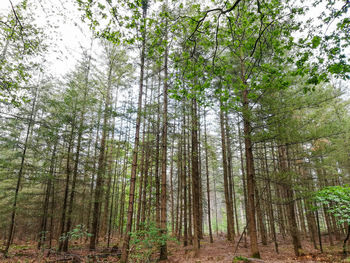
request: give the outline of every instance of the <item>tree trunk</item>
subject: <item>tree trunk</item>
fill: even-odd
[[[244,165],[243,151],[242,147],[241,136],[241,130],[239,122],[238,121],[237,125],[239,145],[240,159],[241,168],[242,178],[243,191],[244,203],[245,218],[247,227],[247,229],[249,232],[248,217],[248,206],[246,180]],[[247,237],[246,239],[247,234],[246,233],[247,231],[245,231],[244,234],[244,247],[247,247]]]
[[[63,203],[61,219],[60,226],[60,235],[59,237],[60,239],[58,251],[62,251],[65,239],[69,238],[65,234],[64,236],[65,230],[66,214],[68,198],[69,189],[69,185],[71,172],[70,161],[71,157],[71,153],[73,146],[73,137],[75,129],[75,108],[74,110],[74,118],[71,126],[71,131],[69,137],[68,148],[67,153],[66,172],[65,191]]]
[[[140,75],[138,103],[137,117],[136,121],[134,146],[132,158],[132,164],[130,184],[129,197],[128,212],[127,219],[126,232],[124,237],[124,241],[123,245],[121,258],[120,263],[127,263],[128,259],[129,249],[129,244],[132,225],[133,219],[133,215],[135,192],[136,181],[137,163],[138,155],[139,139],[140,127],[142,108],[143,81],[144,77],[145,53],[146,45],[146,23],[147,5],[147,1],[142,1],[143,9],[143,16],[142,14],[143,21],[142,44],[141,56]]]
[[[267,238],[266,229],[263,218],[264,218],[264,216],[261,207],[262,205],[260,200],[262,200],[262,197],[260,196],[259,195],[258,187],[256,185],[255,190],[256,200],[256,205],[257,215],[259,227],[261,237],[261,241],[263,245],[267,245]]]
[[[198,130],[197,123],[198,125],[197,116],[197,103],[195,97],[192,101],[192,137],[192,153],[191,157],[192,161],[192,183],[193,217],[193,242],[194,248],[197,254],[200,247],[200,196],[199,187],[200,181],[199,177],[198,156]]]
[[[230,241],[234,241],[234,234],[233,227],[234,229],[233,219],[232,202],[231,204],[229,185],[228,176],[229,178],[228,172],[229,172],[228,168],[227,157],[227,147],[225,135],[224,116],[223,110],[222,107],[222,103],[220,103],[220,122],[221,132],[222,154],[223,165],[224,181],[224,186],[225,202],[226,206],[227,226],[227,239]]]
[[[287,204],[287,209],[289,225],[289,229],[291,237],[292,237],[295,256],[299,256],[300,254],[301,245],[297,226],[295,210],[294,205],[294,196],[292,188],[291,187],[291,183],[292,185],[291,179],[288,175],[289,170],[288,168],[287,147],[284,145],[279,145],[278,148],[279,155],[280,161],[280,168],[283,175],[284,176],[288,177],[286,182],[283,183],[284,190]]]
[[[17,182],[15,191],[14,200],[12,206],[11,220],[10,224],[8,237],[5,249],[4,250],[4,251],[5,256],[8,252],[9,248],[12,243],[14,232],[16,216],[17,204],[19,192],[23,175],[24,165],[26,157],[26,154],[28,146],[28,142],[30,135],[30,133],[35,117],[36,102],[38,94],[38,86],[35,90],[35,92],[32,106],[26,133],[25,141],[24,142],[23,149],[21,157],[21,162],[17,177]]]
[[[184,234],[183,245],[186,246],[188,245],[188,221],[187,208],[188,210],[187,203],[187,166],[186,168],[187,155],[186,146],[187,148],[186,141],[186,133],[185,129],[186,125],[185,110],[185,105],[183,105],[183,152],[182,161],[183,165],[182,172],[183,179],[182,177],[183,189],[183,201],[184,201],[183,205],[184,217],[183,216],[184,224]]]
[[[198,144],[197,150],[198,152],[198,172],[199,186],[198,184],[199,192],[199,227],[198,225],[199,233],[199,239],[203,239],[204,226],[203,221],[203,201],[204,197],[203,193],[202,176],[202,164],[201,159],[202,161],[201,154],[201,139],[200,118],[200,107],[197,107],[197,128],[198,140],[197,138]]]
[[[218,220],[217,205],[217,201],[216,186],[216,181],[214,176],[214,195],[215,211],[215,224],[216,234],[217,238],[219,234],[218,231],[219,233]]]
[[[155,215],[156,217],[156,221],[155,219],[158,228],[160,228],[160,181],[159,174],[160,146],[160,114],[161,116],[160,109],[160,87],[161,81],[160,74],[159,72],[159,76],[158,97],[157,110],[157,114],[156,143],[155,164],[155,177],[156,197],[156,203],[155,207],[156,211]]]
[[[226,147],[227,147],[227,167],[228,171],[229,191],[229,197],[231,205],[232,212],[234,217],[233,216],[232,219],[232,228],[233,238],[235,235],[235,229],[234,218],[238,221],[237,216],[237,209],[235,200],[234,183],[232,171],[232,156],[231,145],[230,130],[228,120],[228,115],[226,110],[224,117],[225,123]],[[237,223],[237,230],[238,228],[238,222],[235,223]]]
[[[145,97],[144,100],[144,105],[145,113],[143,117],[143,121],[142,142],[141,144],[142,148],[141,156],[140,169],[140,175],[138,195],[137,211],[136,222],[136,229],[140,229],[141,227],[140,223],[141,216],[142,202],[142,198],[143,188],[145,177],[144,179],[145,169],[145,164],[146,144],[145,138],[146,128],[146,117],[147,99],[147,95],[148,89],[146,85]],[[141,222],[145,222],[143,221],[141,221]]]
[[[97,127],[95,143],[94,147],[95,147],[94,151],[93,166],[92,176],[90,184],[90,192],[89,203],[87,221],[87,226],[90,234],[92,231],[92,225],[90,224],[91,220],[91,213],[93,201],[94,186],[95,182],[96,165],[97,155],[98,145],[100,130],[100,126],[102,107],[102,103],[100,103],[99,106],[97,122]]]
[[[73,208],[75,193],[76,182],[78,174],[78,169],[81,147],[81,142],[83,134],[86,106],[86,100],[88,92],[88,80],[86,80],[84,90],[84,92],[82,104],[83,106],[80,117],[80,121],[78,131],[77,145],[76,147],[75,160],[73,174],[71,191],[69,204],[68,205],[67,222],[65,232],[65,236],[67,236],[67,234],[71,229]],[[68,244],[69,240],[67,237],[64,241],[63,247],[63,251],[66,252],[68,251]],[[88,68],[88,72],[89,72],[90,64],[89,64]],[[85,78],[88,78],[88,74],[87,77]]]
[[[272,233],[272,237],[275,247],[275,249],[276,253],[279,253],[277,240],[275,224],[275,218],[274,214],[272,201],[271,186],[271,182],[268,164],[267,159],[267,155],[266,144],[264,141],[264,166],[265,172],[267,179],[266,186],[267,184],[267,194],[268,208],[269,220],[270,228]]]
[[[166,235],[167,231],[167,173],[166,175],[167,169],[167,134],[168,126],[167,124],[168,118],[167,114],[168,110],[168,54],[167,34],[168,20],[166,16],[166,20],[165,31],[166,29],[165,43],[164,68],[164,74],[163,97],[163,111],[162,142],[162,159],[161,182],[161,214],[160,235]],[[167,260],[167,244],[165,241],[160,247],[160,260]],[[166,2],[165,10],[167,8],[167,0]]]
[[[47,181],[45,197],[43,209],[43,213],[41,223],[39,235],[39,239],[37,247],[38,251],[46,240],[47,219],[48,219],[49,200],[51,195],[52,185],[52,180],[54,177],[54,168],[56,155],[57,143],[58,145],[57,141],[54,146],[52,151],[52,155],[50,164],[50,168],[49,175]]]
[[[99,236],[100,220],[101,206],[102,202],[103,188],[103,184],[106,167],[106,140],[108,136],[108,123],[110,115],[110,92],[111,86],[112,68],[113,62],[112,60],[109,68],[108,81],[107,87],[105,104],[103,120],[102,133],[100,145],[100,150],[98,162],[98,167],[97,171],[96,184],[94,199],[94,207],[92,227],[90,242],[89,246],[90,250],[94,250],[98,241]]]
[[[248,216],[248,226],[250,238],[251,254],[253,258],[260,258],[260,255],[258,247],[257,236],[255,213],[255,199],[254,195],[255,181],[255,174],[253,152],[253,147],[251,139],[251,126],[249,114],[248,88],[246,87],[243,91],[243,109],[244,137],[246,161],[247,186],[248,212],[247,210]],[[244,79],[242,76],[242,80]]]
[[[210,192],[209,173],[209,164],[208,151],[207,132],[206,120],[206,116],[204,114],[204,129],[205,143],[204,148],[205,146],[205,163],[206,175],[207,191],[207,195],[208,213],[208,223],[209,233],[210,243],[213,243],[213,239],[211,221],[211,215],[210,196]]]
[[[347,255],[347,251],[346,246],[348,239],[349,241],[350,233],[350,223],[348,226],[346,238],[344,239],[343,246],[343,254],[346,256]]]

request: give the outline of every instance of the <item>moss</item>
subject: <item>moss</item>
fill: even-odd
[[[233,263],[249,262],[251,261],[247,258],[242,256],[237,256],[233,259]]]

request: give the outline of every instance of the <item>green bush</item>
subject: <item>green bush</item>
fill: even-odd
[[[80,224],[78,225],[77,225],[70,231],[65,235],[62,235],[60,238],[60,240],[64,240],[67,239],[71,240],[78,239],[86,237],[89,237],[93,235],[89,233],[88,234],[87,229],[84,224]]]
[[[155,222],[151,222],[148,224],[142,223],[139,230],[131,233],[130,248],[130,258],[131,262],[136,262],[141,263],[152,262],[152,258],[159,250],[160,246],[165,244],[169,240],[176,240],[171,237],[166,233],[165,234],[161,233],[160,228],[157,227]]]
[[[338,224],[346,223],[350,224],[350,187],[346,186],[330,186],[324,188],[316,193],[315,198],[316,201],[322,204],[329,206],[328,212],[335,216]]]
[[[332,186],[326,187],[316,193],[314,198],[316,202],[320,203],[329,207],[328,212],[332,214],[336,218],[337,224],[341,224],[348,223],[348,230],[347,235],[343,243],[343,251],[344,255],[347,255],[347,251],[346,246],[348,240],[350,236],[350,187],[346,185],[344,186]]]

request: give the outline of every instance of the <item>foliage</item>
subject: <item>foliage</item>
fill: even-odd
[[[71,231],[67,232],[67,234],[60,237],[60,240],[64,240],[67,239],[71,240],[83,238],[87,237],[91,237],[91,235],[92,234],[88,233],[86,226],[83,224],[79,224],[75,226]]]
[[[340,224],[346,223],[350,224],[350,187],[346,185],[347,186],[328,186],[317,192],[315,196],[315,200],[320,203],[325,205],[329,205],[329,210],[327,211],[337,218],[337,223]]]
[[[151,262],[151,257],[158,251],[160,246],[165,244],[168,240],[175,240],[166,233],[161,233],[160,228],[157,227],[155,222],[151,221],[150,223],[144,223],[140,225],[140,229],[135,231],[131,233],[131,239],[130,243],[131,249],[130,254],[130,258],[132,262]]]
[[[233,259],[233,263],[244,262],[248,262],[251,261],[247,258],[242,256],[237,256]]]
[[[33,72],[41,68],[38,58],[46,48],[44,42],[44,35],[43,30],[34,24],[33,14],[30,12],[26,1],[22,1],[21,3],[13,7],[11,12],[5,16],[5,15],[0,14],[0,44],[0,48],[1,52],[0,57],[0,102],[10,103],[17,106],[28,100],[23,92],[24,88],[28,83],[31,80]]]

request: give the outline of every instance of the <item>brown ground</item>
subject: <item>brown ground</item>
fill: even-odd
[[[273,242],[266,246],[259,245],[262,260],[255,260],[251,259],[244,261],[243,259],[249,258],[249,242],[248,248],[244,247],[244,243],[242,240],[235,254],[236,243],[227,242],[223,236],[214,238],[214,243],[210,245],[208,237],[201,241],[201,248],[199,254],[195,257],[194,252],[191,246],[185,248],[180,244],[173,243],[169,244],[168,249],[169,256],[167,261],[163,261],[163,263],[212,263],[216,262],[227,263],[244,263],[248,262],[265,263],[275,263],[302,262],[306,263],[319,262],[337,263],[344,262],[350,262],[350,258],[344,259],[341,254],[341,240],[335,247],[330,247],[328,243],[324,243],[324,253],[322,254],[311,245],[311,243],[305,240],[302,242],[304,255],[300,257],[296,258],[293,252],[293,248],[289,240],[279,240],[279,254],[275,253]],[[85,247],[78,244],[66,254],[59,254],[54,251],[50,251],[38,252],[35,248],[35,244],[26,244],[18,245],[11,248],[10,257],[6,259],[0,253],[0,262],[73,262],[77,263],[88,262],[118,262],[117,256],[110,251],[103,249],[93,253],[87,250]]]
[[[293,247],[289,240],[283,241],[281,240],[279,244],[279,254],[276,253],[272,243],[267,246],[259,245],[261,260],[250,259],[249,242],[248,247],[244,247],[244,242],[241,242],[235,254],[234,252],[236,245],[226,241],[223,237],[214,238],[214,243],[210,244],[208,238],[201,242],[201,248],[198,257],[194,257],[194,252],[191,246],[184,248],[179,245],[173,246],[175,245],[169,247],[170,255],[167,263],[215,263],[213,262],[229,263],[244,262],[243,260],[239,260],[239,258],[248,258],[250,262],[283,263],[294,262],[303,262],[307,263],[316,262],[350,262],[343,259],[340,252],[341,250],[341,243],[334,247],[329,247],[327,242],[324,246],[324,253],[322,254],[311,246],[310,242],[306,241],[302,241],[303,251],[304,255],[297,258],[294,256]]]

